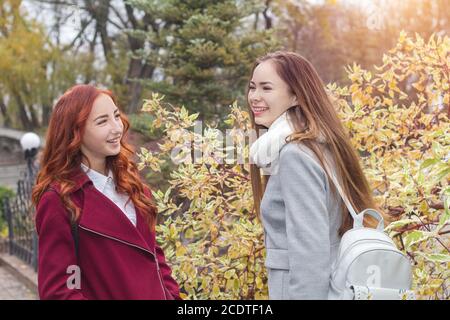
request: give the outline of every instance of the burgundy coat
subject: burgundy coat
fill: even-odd
[[[79,222],[79,242],[78,259],[76,254],[68,211],[64,207],[58,193],[59,185],[53,184],[54,190],[45,191],[36,208],[36,226],[39,238],[38,277],[38,291],[41,299],[180,299],[178,285],[171,275],[171,269],[166,263],[163,251],[156,243],[155,234],[145,222],[143,217],[136,208],[137,225],[135,227],[120,209],[110,200],[95,188],[88,176],[80,169],[72,180],[76,182],[76,187],[71,196],[72,201],[83,208]],[[66,282],[74,273],[67,268],[72,265],[79,265],[81,272],[81,289],[70,289]]]

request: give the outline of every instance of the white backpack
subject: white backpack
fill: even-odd
[[[393,241],[384,231],[384,220],[381,214],[373,209],[366,209],[359,214],[356,213],[340,187],[334,172],[328,170],[335,185],[354,220],[353,228],[347,231],[342,237],[336,259],[332,266],[330,288],[328,298],[334,300],[415,300],[415,294],[411,291],[412,279],[412,269],[409,259],[398,249]],[[363,227],[363,220],[365,215],[369,215],[375,218],[379,222],[376,229]]]

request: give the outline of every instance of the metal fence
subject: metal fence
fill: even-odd
[[[8,229],[8,241],[7,245],[9,253],[18,257],[31,266],[37,271],[38,244],[34,221],[34,207],[32,206],[31,193],[34,182],[34,170],[25,173],[24,178],[18,181],[16,195],[13,197],[7,197],[2,200],[4,218],[5,218]]]

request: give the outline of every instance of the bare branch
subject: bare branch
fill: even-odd
[[[128,28],[129,26],[129,22],[124,20],[123,18],[118,11],[117,8],[116,8],[112,5],[111,4],[110,8],[112,11],[120,21],[122,24],[124,28]]]
[[[74,7],[74,6],[80,9],[88,11],[87,10],[87,8],[85,6],[81,5],[76,1],[71,1],[73,2],[68,1],[56,0],[36,0],[37,2],[45,4],[56,5],[65,6]]]
[[[82,27],[81,29],[72,41],[71,43],[65,46],[64,46],[62,50],[65,51],[73,47],[76,41],[83,36],[85,30],[90,24],[93,20],[95,18],[91,17],[90,20],[84,23],[82,23]]]

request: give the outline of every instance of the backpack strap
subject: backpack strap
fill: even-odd
[[[339,183],[334,170],[330,169],[330,165],[329,167],[325,158],[324,164],[331,178],[333,183],[338,191],[340,195],[351,215],[354,221],[353,228],[360,228],[364,227],[363,223],[364,217],[367,213],[378,221],[377,229],[383,232],[384,228],[384,218],[379,212],[374,209],[369,208],[364,210],[359,214],[357,214],[347,197],[343,191]]]
[[[78,262],[79,260],[79,239],[78,228],[78,224],[76,221],[72,221],[72,218],[71,221],[71,225],[72,237],[74,242],[75,248],[75,252],[77,260]]]

